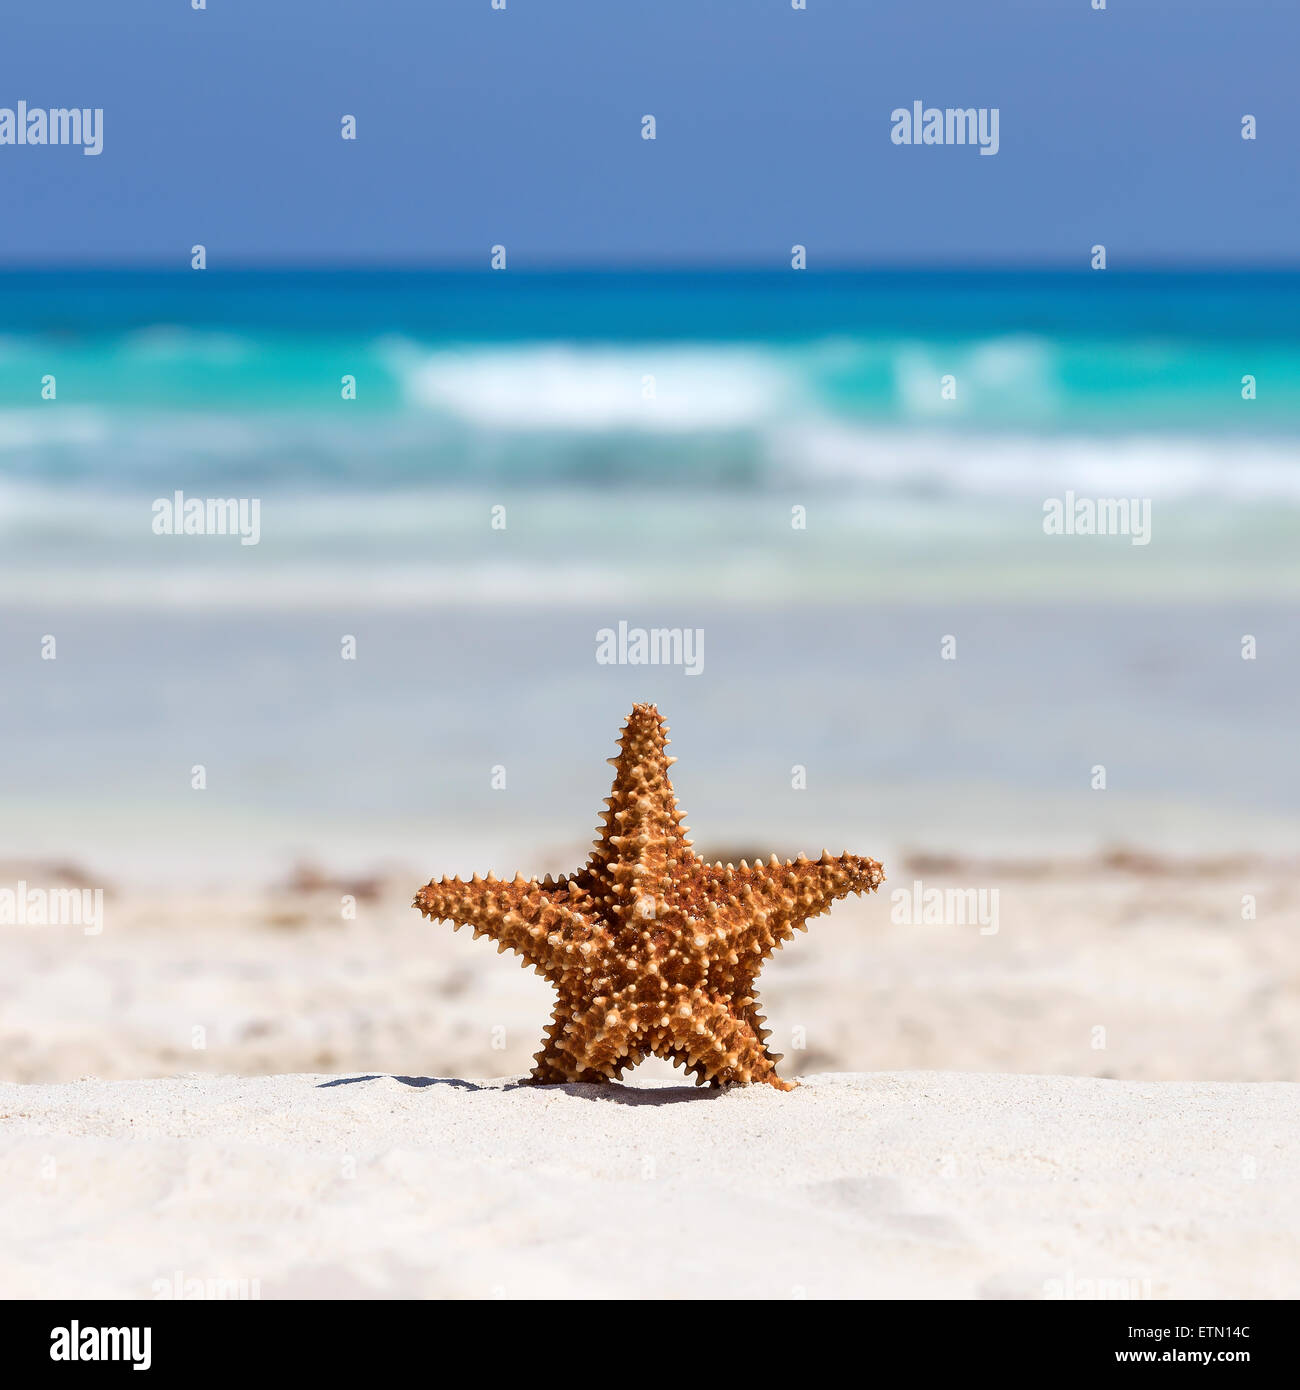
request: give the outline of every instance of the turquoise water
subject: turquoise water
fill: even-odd
[[[16,850],[115,856],[175,840],[213,870],[326,845],[415,846],[450,869],[457,835],[497,844],[507,821],[532,845],[586,832],[618,724],[634,700],[658,699],[680,730],[685,802],[709,833],[810,851],[908,837],[918,844],[1055,832],[1145,843],[1203,832],[1212,845],[1255,843],[1262,818],[1295,816],[1300,792],[1287,758],[1297,668],[1291,618],[1300,586],[1300,276],[942,275],[889,276],[212,274],[0,276],[0,607],[9,712],[0,830]],[[599,665],[597,632],[620,623],[701,629],[704,671]],[[259,500],[260,538],[154,535],[152,503],[176,492]],[[1069,492],[1150,502],[1151,539],[1046,535],[1043,501]],[[211,766],[211,789],[197,802],[187,779],[194,762]],[[1094,763],[1111,767],[1113,788],[1099,798],[1088,781]],[[510,766],[509,798],[491,788],[494,765]],[[793,765],[808,767],[808,790],[791,794]],[[343,634],[357,638],[358,661],[339,659]],[[37,658],[47,634],[58,638],[57,661]],[[1258,641],[1258,661],[1241,660],[1243,633]]]
[[[673,553],[682,589],[722,597],[948,591],[969,584],[1004,592],[1043,582],[1048,591],[1179,592],[1187,583],[1224,591],[1291,589],[1300,524],[1300,274],[968,273],[964,272],[570,274],[209,271],[0,274],[0,600],[302,604],[360,591],[381,603],[542,600],[649,591],[655,579],[647,554]],[[1043,549],[1042,504],[1065,493],[1150,499],[1156,518],[1152,545],[1138,558],[1115,539]],[[166,548],[149,530],[152,500],[180,490],[191,496],[258,496],[265,510],[262,542],[239,553],[200,537]],[[794,507],[806,510],[812,544],[790,537]],[[484,518],[500,504],[511,518],[505,534],[491,533]],[[1241,398],[1245,375],[1255,379],[1256,399]]]

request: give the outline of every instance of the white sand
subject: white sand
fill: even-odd
[[[1295,924],[1300,915],[1300,872],[1248,862],[1227,873],[1124,872],[1102,865],[1029,864],[1023,872],[974,865],[946,875],[899,861],[881,895],[841,903],[766,965],[758,981],[764,1012],[787,1071],[950,1070],[1113,1077],[1141,1081],[1295,1081],[1300,1053],[1300,976],[1295,957]],[[103,934],[91,937],[72,927],[0,927],[0,1081],[67,1082],[87,1074],[121,1080],[186,1073],[387,1072],[474,1076],[520,1073],[530,1068],[554,1000],[548,985],[488,943],[423,920],[409,905],[421,877],[413,867],[359,903],[355,922],[340,918],[340,886],[311,893],[221,889],[167,893],[124,887],[106,899]],[[978,926],[903,925],[892,922],[889,891],[920,879],[941,889],[991,886],[1001,894],[998,931],[985,935]],[[575,863],[576,849],[547,862],[527,860],[529,871]],[[33,866],[3,875],[46,883],[49,874]],[[1256,919],[1242,920],[1242,895],[1250,893],[1259,905]],[[637,1079],[656,1076],[649,1061]]]
[[[155,1280],[245,1280],[261,1296],[891,1297],[1274,1297],[1300,1294],[1300,1084],[1157,1083],[1057,1077],[905,1072],[813,1076],[789,1096],[761,1087],[721,1094],[654,1083],[614,1089],[297,1075],[0,1086],[0,1296],[151,1297]]]

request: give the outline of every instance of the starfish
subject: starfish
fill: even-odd
[[[786,1092],[795,1085],[779,1078],[755,992],[754,979],[769,956],[840,897],[875,890],[885,877],[879,862],[848,854],[765,864],[710,865],[694,854],[668,774],[667,729],[654,705],[637,704],[622,730],[612,790],[587,867],[558,879],[443,878],[420,889],[413,904],[427,918],[463,925],[516,953],[554,986],[558,999],[530,1080],[544,1084],[612,1081],[651,1054],[685,1066],[701,1086],[764,1082]]]

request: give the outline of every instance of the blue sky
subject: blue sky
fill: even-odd
[[[486,0],[215,0],[198,13],[184,0],[137,0],[124,8],[93,0],[45,0],[5,14],[0,105],[104,107],[104,154],[0,145],[0,261],[186,264],[192,243],[206,244],[211,262],[485,263],[492,243],[506,244],[512,268],[673,260],[788,265],[791,244],[806,244],[811,265],[913,261],[1085,264],[1092,243],[1105,242],[1110,263],[1295,261],[1300,231],[1300,5],[1294,0],[1113,0],[1099,13],[1085,0],[817,0],[799,13],[782,0],[510,0],[500,13]],[[899,147],[890,142],[890,111],[919,99],[928,105],[999,107],[1001,151],[990,159],[968,148]],[[340,139],[342,114],[357,116],[358,140]],[[1258,140],[1240,139],[1242,114],[1258,118]],[[656,116],[657,140],[639,138],[643,114]]]

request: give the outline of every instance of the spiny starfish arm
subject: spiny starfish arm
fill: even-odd
[[[476,938],[484,934],[498,943],[498,952],[511,949],[551,978],[583,968],[586,961],[600,959],[609,948],[609,936],[603,927],[556,901],[552,890],[519,875],[511,882],[475,876],[470,882],[455,878],[432,881],[417,893],[413,904],[429,919],[451,921],[455,928],[468,925]]]
[[[667,769],[676,760],[666,756],[667,728],[654,705],[635,705],[620,736],[619,756],[609,760],[616,767],[613,785],[586,871],[590,889],[610,919],[620,923],[653,915],[671,889],[675,876],[693,859]]]
[[[655,1050],[661,1055],[682,1057],[701,1085],[705,1080],[715,1085],[767,1083],[784,1092],[794,1089],[794,1083],[785,1081],[776,1073],[775,1058],[765,1046],[766,1033],[722,1000],[697,989],[675,1008],[666,1027],[666,1045]]]
[[[831,856],[824,852],[818,861],[801,858],[783,865],[774,857],[766,864],[703,868],[704,894],[709,903],[705,918],[714,935],[731,946],[742,971],[766,959],[798,930],[805,929],[807,921],[828,911],[834,902],[849,895],[874,891],[885,878],[879,862],[857,855]]]
[[[535,1065],[530,1074],[530,1080],[538,1084],[559,1084],[575,1081],[602,1083],[615,1079],[618,1073],[608,1076],[599,1072],[577,1070],[573,1054],[561,1045],[572,1021],[570,1008],[563,1004],[557,1004],[543,1037],[541,1049],[534,1054]],[[635,1064],[629,1059],[629,1065]]]
[[[755,1033],[769,1058],[774,1064],[782,1060],[785,1055],[781,1053],[773,1053],[766,1047],[772,1031],[766,1028],[766,1016],[759,1013],[759,1000],[751,984],[751,992],[749,997],[738,1004],[735,1009],[736,1013]]]
[[[583,1012],[577,1011],[563,998],[558,1002],[543,1042],[543,1050],[535,1055],[537,1064],[531,1076],[537,1081],[600,1081],[617,1079],[625,1068],[636,1064],[644,1054],[637,1048],[633,1028],[637,1014],[629,990],[598,995]]]
[[[594,920],[604,917],[605,906],[602,895],[606,891],[603,885],[594,877],[589,868],[585,867],[576,872],[557,876],[547,875],[541,882],[541,887],[551,901],[577,912],[583,916]]]

